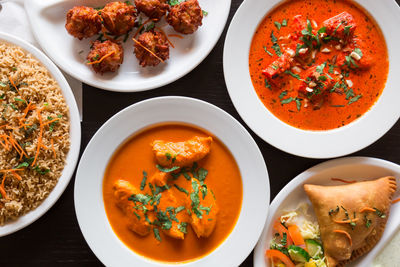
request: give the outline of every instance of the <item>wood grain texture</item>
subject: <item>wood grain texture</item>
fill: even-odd
[[[28,227],[14,234],[0,238],[0,266],[103,266],[91,251],[84,239],[80,231],[75,214],[73,196],[74,176],[65,192],[57,202],[45,215]],[[236,118],[241,124],[245,125],[235,110],[228,95],[224,81],[222,61],[223,47],[227,28],[234,13],[243,0],[232,0],[231,10],[226,28],[216,46],[207,58],[196,68],[190,73],[178,81],[158,89],[139,93],[114,93],[96,89],[85,85],[83,91],[84,120],[82,124],[82,153],[90,139],[102,124],[117,112],[130,105],[145,99],[159,96],[174,95],[193,97],[207,101],[223,109]],[[264,142],[249,129],[245,126],[256,141],[263,155],[269,171],[271,186],[271,200],[294,177],[306,169],[324,161],[296,157],[281,151]],[[400,122],[398,122],[386,135],[370,146],[352,155],[353,156],[369,156],[385,159],[400,164]],[[249,267],[253,265],[251,253],[241,266]],[[400,0],[396,0],[399,4]]]

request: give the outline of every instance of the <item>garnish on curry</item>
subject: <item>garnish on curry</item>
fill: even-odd
[[[379,28],[372,18],[352,2],[344,0],[308,0],[304,1],[294,0],[283,3],[266,16],[258,28],[252,40],[249,57],[249,68],[253,85],[261,101],[273,114],[286,123],[298,128],[308,130],[327,130],[341,127],[357,119],[370,109],[380,96],[385,85],[388,73],[388,54],[385,41]]]
[[[240,173],[232,156],[220,141],[193,127],[175,124],[158,126],[144,131],[127,142],[113,157],[107,169],[103,186],[103,193],[107,216],[114,231],[127,246],[142,255],[158,261],[177,262],[188,261],[208,254],[220,244],[229,234],[236,223],[240,211],[242,198],[242,187]]]

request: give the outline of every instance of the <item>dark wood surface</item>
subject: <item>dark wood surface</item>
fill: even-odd
[[[306,169],[323,161],[292,156],[273,147],[256,136],[243,122],[234,108],[228,95],[224,80],[222,61],[223,47],[226,31],[234,13],[243,0],[232,0],[231,10],[226,28],[216,46],[207,58],[196,68],[190,73],[176,82],[158,89],[145,92],[124,94],[104,91],[84,85],[83,97],[84,117],[82,124],[82,139],[81,154],[93,135],[104,122],[117,112],[130,105],[145,99],[159,96],[174,95],[193,97],[207,101],[223,109],[235,117],[240,123],[246,127],[256,141],[263,155],[269,171],[271,190],[271,200],[294,177]],[[90,250],[80,231],[75,214],[73,197],[74,181],[74,176],[65,192],[53,207],[43,216],[33,224],[18,232],[5,237],[0,238],[0,266],[101,266],[101,263]],[[385,159],[400,164],[400,121],[390,131],[379,140],[370,146],[352,155],[355,156],[367,156]],[[241,266],[252,266],[252,253]],[[399,4],[400,0],[396,0]]]

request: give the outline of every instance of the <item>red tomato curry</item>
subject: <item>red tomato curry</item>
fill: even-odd
[[[242,182],[239,169],[232,155],[222,142],[200,129],[180,124],[157,125],[136,135],[120,147],[109,162],[103,182],[103,196],[106,213],[111,226],[115,233],[123,243],[135,252],[149,259],[166,262],[182,262],[194,260],[210,253],[224,241],[234,228],[240,213],[242,201]]]
[[[378,26],[371,16],[353,2],[344,0],[292,0],[283,3],[270,12],[261,23],[254,35],[249,54],[249,68],[253,85],[260,99],[270,112],[284,122],[298,128],[306,130],[328,130],[340,127],[350,123],[361,116],[373,106],[384,89],[388,73],[388,52],[384,38]]]

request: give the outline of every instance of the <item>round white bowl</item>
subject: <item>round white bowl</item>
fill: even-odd
[[[181,122],[197,126],[210,132],[225,144],[235,158],[241,174],[243,187],[243,197],[241,211],[235,227],[228,237],[211,253],[199,259],[190,262],[179,264],[185,266],[237,266],[249,255],[256,243],[264,225],[268,209],[270,190],[267,170],[262,156],[256,144],[248,132],[232,117],[221,109],[202,101],[184,97],[161,97],[143,101],[128,107],[115,115],[100,128],[89,143],[83,155],[79,165],[75,182],[75,208],[80,228],[89,246],[99,259],[107,266],[165,266],[169,264],[153,261],[138,254],[126,247],[113,231],[108,221],[104,206],[102,185],[105,171],[111,157],[118,147],[140,130],[153,125],[165,122]]]
[[[80,149],[81,137],[81,133],[79,113],[75,99],[70,87],[60,71],[48,57],[35,47],[29,43],[17,37],[4,33],[0,32],[0,41],[9,43],[20,47],[31,54],[45,66],[56,81],[60,87],[66,103],[69,108],[70,126],[70,149],[67,156],[66,163],[58,182],[45,200],[35,209],[18,218],[17,220],[7,223],[3,226],[0,226],[0,237],[13,233],[27,226],[35,221],[48,211],[54,204],[62,194],[67,186],[74,172],[78,159]]]
[[[326,158],[343,156],[357,151],[373,143],[385,134],[396,122],[400,115],[400,106],[397,102],[400,98],[400,91],[397,87],[400,83],[400,32],[398,28],[400,24],[400,9],[394,0],[359,0],[355,1],[374,17],[381,29],[386,40],[389,54],[389,72],[386,86],[378,100],[372,108],[357,120],[341,128],[325,131],[311,131],[298,129],[283,122],[274,116],[259,99],[252,84],[249,71],[249,51],[254,32],[267,13],[283,1],[279,0],[245,0],[236,13],[230,25],[225,42],[223,61],[225,79],[230,97],[239,114],[249,127],[261,138],[277,148],[294,155],[312,158]]]
[[[395,176],[399,186],[400,166],[396,164],[380,159],[365,157],[348,157],[328,161],[317,165],[305,171],[297,176],[281,190],[271,203],[268,218],[262,234],[258,243],[255,249],[254,258],[254,267],[265,267],[270,266],[269,262],[265,259],[265,252],[269,247],[270,241],[273,237],[273,223],[281,216],[284,211],[288,211],[296,209],[300,203],[309,203],[309,213],[314,215],[312,206],[303,188],[303,184],[332,185],[342,185],[344,184],[330,179],[334,177],[349,180],[355,180],[359,181],[375,179],[386,176]],[[399,228],[400,214],[400,205],[393,205],[390,211],[390,215],[384,232],[381,239],[371,251],[359,259],[345,266],[353,267],[360,266],[371,266],[372,261]],[[399,197],[399,187],[398,188],[394,198]]]
[[[156,67],[142,68],[133,53],[133,42],[130,38],[123,45],[125,51],[124,56],[124,62],[116,73],[96,74],[86,63],[86,57],[89,51],[91,38],[80,41],[68,34],[65,28],[66,12],[75,6],[84,5],[95,7],[102,6],[111,0],[76,0],[72,1],[58,0],[24,0],[25,8],[32,26],[33,33],[47,55],[64,71],[78,80],[98,88],[112,91],[127,92],[133,92],[147,90],[163,86],[172,82],[187,74],[205,59],[217,42],[226,24],[232,0],[200,0],[199,2],[203,10],[207,11],[208,15],[203,18],[203,24],[194,34],[184,35],[184,39],[169,37],[176,48],[170,48],[170,59]],[[159,22],[166,34],[176,34],[175,30],[165,22]],[[134,28],[132,35],[138,28]]]

